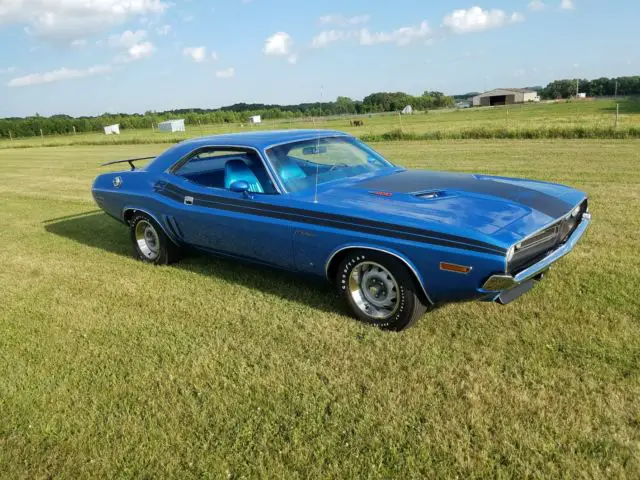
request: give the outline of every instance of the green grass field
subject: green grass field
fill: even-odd
[[[389,114],[362,118],[366,124],[362,127],[351,127],[348,117],[332,119],[296,119],[284,121],[267,121],[257,126],[230,124],[187,126],[187,132],[175,134],[160,133],[149,130],[123,130],[120,136],[107,136],[101,133],[41,137],[32,137],[10,140],[0,140],[0,148],[79,145],[101,145],[155,143],[174,142],[197,136],[263,129],[321,128],[342,130],[362,137],[375,137],[399,129],[409,135],[435,135],[445,138],[475,138],[478,134],[483,138],[500,138],[510,135],[516,136],[530,133],[533,138],[564,137],[580,137],[570,132],[580,129],[595,137],[610,138],[616,132],[633,137],[640,137],[640,102],[636,99],[621,99],[617,101],[609,100],[544,104],[518,105],[506,107],[482,108],[459,110],[439,110],[408,116]],[[615,130],[616,102],[620,105],[619,127]],[[548,130],[569,132],[550,136]]]
[[[404,334],[389,334],[359,324],[347,317],[328,284],[203,256],[192,256],[171,267],[155,268],[133,260],[126,228],[95,210],[89,189],[102,161],[159,152],[165,145],[8,149],[0,151],[0,478],[488,478],[640,478],[640,214],[640,141],[395,142],[374,145],[390,158],[405,166],[530,177],[569,184],[590,193],[594,224],[581,243],[533,292],[508,307],[486,304],[456,304],[437,309]]]

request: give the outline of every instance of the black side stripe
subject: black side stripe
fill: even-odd
[[[403,227],[382,222],[376,222],[333,214],[329,214],[285,207],[258,204],[253,202],[241,201],[213,195],[205,195],[188,191],[170,184],[156,185],[156,191],[162,195],[182,203],[185,196],[194,196],[194,205],[203,207],[256,215],[347,230],[355,230],[362,233],[367,233],[418,242],[472,250],[484,253],[498,254],[502,255],[507,252],[503,249],[490,244],[452,235],[426,230],[421,230],[409,227]]]

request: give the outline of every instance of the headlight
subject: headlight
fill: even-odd
[[[579,206],[572,211],[571,216],[573,218],[574,218],[580,213],[581,207]]]

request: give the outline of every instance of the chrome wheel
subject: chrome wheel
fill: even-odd
[[[136,224],[135,231],[135,238],[139,249],[143,256],[149,260],[155,260],[158,256],[160,245],[159,237],[155,229],[152,224],[145,220],[141,220]]]
[[[349,292],[353,301],[358,308],[366,315],[377,320],[383,320],[388,318],[395,314],[399,307],[398,294],[399,296],[399,287],[397,282],[393,275],[384,267],[378,263],[365,261],[360,263],[353,268],[349,278]]]

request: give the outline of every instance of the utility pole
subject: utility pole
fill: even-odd
[[[576,82],[576,99],[579,95],[579,79],[577,79]]]
[[[614,98],[617,99],[618,85],[618,81],[616,78],[615,87],[615,91]]]
[[[619,124],[619,104],[616,104],[616,124],[615,122],[616,129],[618,128]]]

